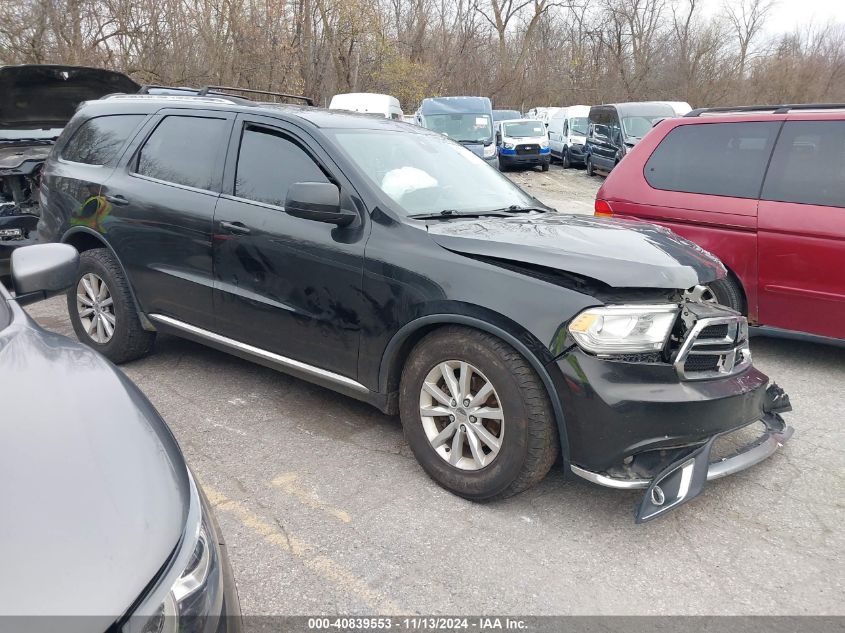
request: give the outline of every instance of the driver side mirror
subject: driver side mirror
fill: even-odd
[[[295,217],[333,224],[340,226],[347,226],[355,221],[359,217],[356,212],[341,208],[340,203],[340,189],[335,185],[330,183],[310,182],[299,182],[291,185],[287,192],[284,210],[288,214]]]
[[[10,262],[12,283],[16,294],[15,299],[22,306],[63,293],[75,284],[79,261],[79,254],[76,248],[67,244],[51,243],[33,245],[20,248],[13,251]]]
[[[500,130],[496,130],[496,145],[498,146],[502,144],[502,135]]]

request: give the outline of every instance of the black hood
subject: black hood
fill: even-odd
[[[141,86],[122,73],[102,69],[56,65],[21,65],[0,67],[0,129],[63,128],[71,118],[80,102],[97,99],[111,93],[128,92],[137,92]]]
[[[454,220],[432,222],[429,226],[430,235],[441,246],[455,252],[535,265],[591,278],[617,288],[650,288],[685,289],[723,277],[727,273],[721,262],[708,252],[662,227],[642,222],[556,213],[508,217],[487,217],[469,221]]]
[[[11,301],[12,323],[0,331],[0,491],[7,509],[0,522],[0,584],[3,588],[0,616],[26,614],[103,616],[103,631],[115,617],[124,614],[169,559],[183,532],[190,503],[190,480],[183,457],[167,426],[134,384],[106,359],[79,343],[39,328]],[[60,625],[66,632],[94,625],[88,618],[74,618]],[[7,300],[0,288],[0,302]]]

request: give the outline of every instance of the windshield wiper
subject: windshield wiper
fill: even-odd
[[[488,211],[459,211],[451,209],[446,209],[439,212],[414,214],[407,216],[413,219],[446,219],[460,217],[474,217],[491,216],[504,217],[509,214],[500,209]]]
[[[552,208],[538,205],[536,206],[530,206],[510,205],[512,206],[491,210],[495,212],[504,212],[509,214],[537,212],[546,213],[544,212],[556,211]]]

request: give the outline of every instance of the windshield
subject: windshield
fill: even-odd
[[[464,113],[460,114],[444,114],[424,115],[424,127],[443,134],[456,141],[483,143],[488,142],[492,139],[492,122],[489,114]]]
[[[519,138],[544,136],[546,131],[545,127],[542,121],[520,121],[512,123],[504,123],[504,136]]]
[[[408,215],[439,212],[449,210],[459,213],[487,211],[514,205],[522,207],[536,205],[534,200],[497,171],[467,149],[444,138],[424,133],[412,133],[396,131],[350,130],[338,130],[334,134],[337,143],[369,180],[395,202],[398,209]]]
[[[584,117],[578,117],[576,118],[571,118],[569,121],[570,133],[576,135],[586,136],[588,127],[588,118]]]
[[[622,118],[622,125],[625,132],[626,136],[640,139],[648,133],[657,121],[667,118],[670,115],[665,114],[648,115],[628,116]]]

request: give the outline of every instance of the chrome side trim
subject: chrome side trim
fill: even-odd
[[[784,443],[790,439],[793,433],[793,427],[786,427],[780,432],[769,432],[765,433],[743,451],[732,456],[716,462],[711,462],[708,468],[707,481],[721,478],[742,471],[763,461],[776,452]],[[612,477],[581,468],[573,464],[571,468],[572,472],[582,478],[596,484],[606,487],[618,489],[647,489],[651,483],[651,479],[624,479]]]
[[[362,393],[369,393],[369,389],[351,378],[326,370],[244,343],[160,314],[149,314],[150,319],[211,342],[269,362],[282,368],[294,370],[319,379],[342,385]]]

